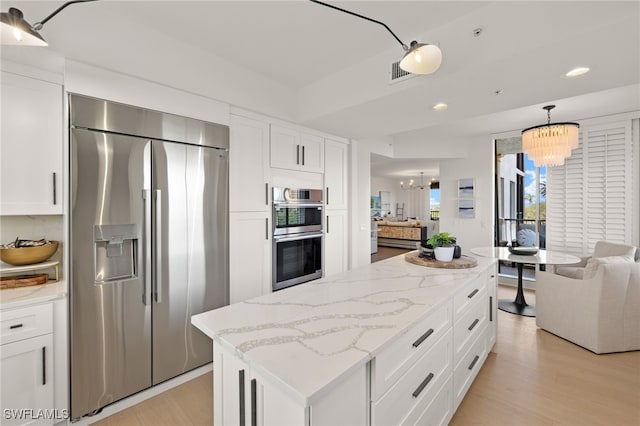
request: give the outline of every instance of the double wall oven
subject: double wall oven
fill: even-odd
[[[323,207],[322,197],[323,191],[319,189],[300,189],[273,187],[273,272],[272,287],[274,291],[322,277],[322,253],[323,233],[322,229]]]

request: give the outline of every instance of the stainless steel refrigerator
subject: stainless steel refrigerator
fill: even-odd
[[[190,316],[229,304],[228,243],[228,162],[229,128],[224,126],[78,95],[70,95],[70,319],[70,351],[71,419],[99,412],[104,406],[212,361],[212,341],[190,323]]]

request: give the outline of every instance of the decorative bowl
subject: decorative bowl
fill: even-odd
[[[58,241],[49,241],[45,244],[40,246],[9,248],[0,248],[0,260],[8,264],[17,266],[33,264],[42,262],[48,259],[56,252],[58,245]]]
[[[539,249],[538,247],[519,246],[517,247],[508,246],[508,249],[511,254],[518,255],[534,255],[538,253]]]

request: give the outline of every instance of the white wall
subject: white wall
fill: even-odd
[[[370,212],[370,193],[369,188],[371,188],[370,164],[371,148],[373,146],[365,141],[352,140],[350,146],[351,151],[350,160],[351,185],[350,192],[352,194],[351,201],[351,243],[350,247],[351,255],[351,268],[354,269],[364,265],[370,264],[371,259],[370,244],[370,229],[371,225]]]
[[[463,253],[469,253],[470,248],[493,245],[493,232],[495,195],[494,184],[494,151],[492,139],[488,136],[484,138],[469,139],[465,146],[458,146],[459,151],[467,153],[465,158],[442,160],[440,166],[440,195],[441,199],[440,232],[449,232],[457,237],[457,243],[462,247]],[[475,219],[460,219],[457,212],[458,204],[457,185],[460,178],[475,178]]]

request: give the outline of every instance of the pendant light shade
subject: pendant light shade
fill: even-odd
[[[566,158],[571,155],[571,150],[578,147],[579,133],[579,124],[570,122],[556,123],[550,123],[550,110],[556,107],[553,104],[542,108],[547,110],[548,120],[547,124],[535,126],[522,131],[522,147],[524,151],[534,163],[535,167],[550,166],[556,166],[563,165]]]
[[[95,1],[99,0],[73,0],[65,3],[59,7],[52,13],[42,20],[32,25],[27,22],[24,18],[21,10],[14,8],[9,8],[8,12],[0,13],[0,44],[5,45],[42,46],[48,46],[48,44],[39,33],[44,24],[68,6],[77,3],[82,3]]]
[[[400,62],[399,67],[405,71],[415,74],[430,74],[438,70],[442,61],[442,53],[439,47],[431,44],[418,43],[417,41],[412,41],[409,49]]]
[[[407,72],[415,74],[430,74],[438,70],[442,61],[442,52],[438,46],[412,41],[409,47],[383,22],[365,16],[318,0],[308,0],[314,3],[366,20],[383,26],[398,42],[402,47],[405,53],[399,64],[400,68]]]
[[[4,12],[0,14],[0,26],[1,30],[0,35],[0,40],[2,45],[44,46],[48,45],[38,32],[34,30],[32,26],[24,19],[22,11],[15,8],[10,8],[8,12]]]

